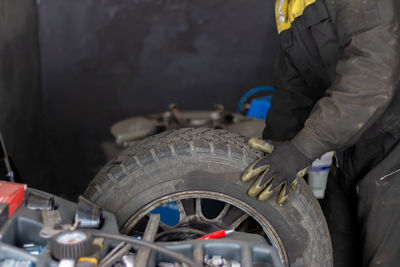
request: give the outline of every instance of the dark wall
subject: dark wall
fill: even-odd
[[[46,177],[53,184],[52,191],[73,196],[81,192],[105,162],[103,150],[105,142],[112,140],[108,129],[115,121],[129,116],[164,111],[170,102],[177,102],[182,109],[210,109],[214,103],[223,103],[228,110],[233,110],[243,93],[256,86],[271,84],[271,70],[277,47],[273,9],[274,1],[266,0],[64,0],[41,0],[39,5],[41,54],[47,145],[47,163],[50,169]]]
[[[42,102],[40,84],[40,74],[37,19],[36,5],[35,1],[19,0],[1,0],[0,5],[0,127],[9,152],[16,164],[22,177],[33,187],[46,186],[46,182],[42,180],[43,136]]]

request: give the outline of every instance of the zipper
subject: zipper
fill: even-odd
[[[282,11],[282,10],[285,0],[280,0],[279,7],[278,6],[279,21],[281,22],[285,22],[286,18],[285,20],[285,16],[283,12]]]

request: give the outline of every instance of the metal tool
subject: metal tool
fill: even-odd
[[[143,237],[143,240],[147,241],[154,242],[159,226],[160,220],[160,214],[151,214]],[[146,267],[147,265],[150,254],[150,249],[142,246],[137,253],[136,264],[137,267]]]
[[[118,261],[132,249],[132,246],[129,244],[125,244],[125,242],[122,246],[111,255],[104,259],[100,262],[99,267],[109,267],[113,265]]]
[[[147,262],[151,251],[147,248],[141,247],[138,252],[135,259],[132,255],[126,255],[132,247],[132,245],[121,242],[109,253],[106,255],[99,265],[101,267],[107,267],[111,266],[115,263],[122,258],[122,260],[126,266],[147,266]],[[158,230],[160,219],[160,214],[152,214],[147,225],[143,238],[146,241],[154,241],[156,234]]]
[[[105,256],[101,261],[99,264],[101,266],[105,265],[103,264],[105,263],[117,252],[127,244],[125,242],[121,242],[115,247],[106,255]]]

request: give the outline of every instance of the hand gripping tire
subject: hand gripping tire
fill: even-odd
[[[248,165],[262,155],[259,151],[254,150],[247,145],[247,138],[226,131],[202,128],[204,129],[181,129],[152,136],[129,148],[105,166],[89,185],[84,194],[84,196],[115,214],[123,233],[130,233],[142,221],[146,214],[155,207],[173,200],[178,202],[179,211],[186,216],[181,216],[180,229],[191,221],[197,220],[204,224],[215,225],[216,229],[229,228],[243,229],[244,220],[249,218],[258,223],[268,242],[277,248],[284,266],[313,266],[318,267],[333,266],[332,251],[328,228],[318,203],[303,179],[282,207],[276,204],[276,197],[264,203],[248,196],[247,191],[251,183],[243,183],[240,179],[241,174]],[[226,203],[220,214],[214,219],[203,216],[199,200],[204,198],[217,200]]]

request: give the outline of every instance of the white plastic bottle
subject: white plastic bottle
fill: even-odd
[[[308,173],[308,183],[312,190],[316,198],[322,199],[324,196],[327,183],[328,174],[330,170],[331,165],[334,152],[328,152],[321,157],[321,158],[314,161],[310,170]]]

